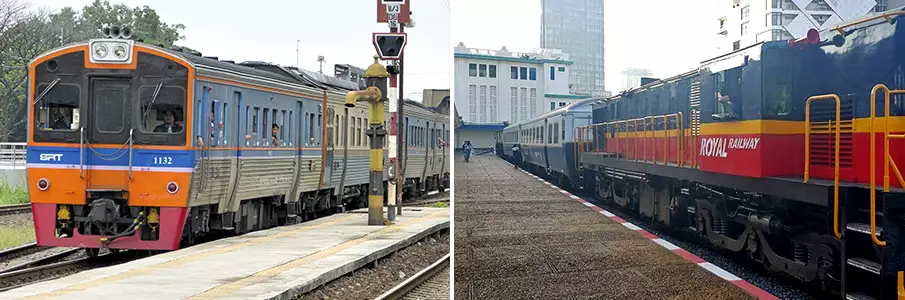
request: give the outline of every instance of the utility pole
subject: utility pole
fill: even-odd
[[[296,68],[299,69],[300,69],[299,58],[299,44],[300,40],[297,40],[297,45],[296,49],[297,55],[297,59]]]

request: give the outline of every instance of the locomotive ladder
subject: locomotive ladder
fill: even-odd
[[[811,117],[811,104],[815,101],[820,101],[831,100],[835,102],[835,126],[827,126],[830,133],[835,132],[834,171],[833,233],[838,239],[842,238],[839,228],[839,180],[841,125],[841,100],[837,94],[826,94],[809,97],[806,102],[805,113],[805,153],[804,182],[806,183],[810,180],[811,132],[812,128]]]
[[[876,195],[875,191],[876,187],[875,171],[876,157],[875,149],[876,145],[876,130],[874,125],[876,118],[876,95],[878,91],[882,90],[885,94],[883,122],[883,131],[884,139],[883,143],[884,149],[883,155],[884,159],[884,173],[883,192],[890,192],[889,170],[892,169],[901,187],[905,187],[905,182],[890,153],[889,146],[890,139],[905,139],[905,134],[891,134],[889,131],[890,109],[890,100],[892,95],[901,94],[905,94],[905,90],[890,90],[885,84],[876,84],[871,92],[870,119],[870,208],[870,226],[871,238],[874,243],[879,246],[886,246],[886,241],[880,241],[878,238],[876,224]]]

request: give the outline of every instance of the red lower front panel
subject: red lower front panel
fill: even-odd
[[[187,208],[181,207],[160,207],[160,215],[159,240],[147,241],[140,240],[140,231],[133,235],[119,238],[107,245],[108,248],[123,249],[170,250],[178,249],[186,216]],[[101,248],[100,236],[92,235],[80,235],[77,229],[73,231],[73,237],[57,238],[55,229],[56,219],[56,204],[33,203],[32,208],[37,244],[43,246],[77,247],[86,248]]]

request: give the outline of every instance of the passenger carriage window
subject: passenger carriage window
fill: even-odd
[[[261,108],[255,107],[253,109],[251,128],[252,126],[252,133],[251,138],[254,146],[260,145],[260,141],[258,131],[259,131],[259,127],[258,116]]]
[[[43,131],[48,130],[59,130],[74,131],[81,127],[79,123],[80,115],[80,99],[79,101],[80,90],[78,85],[66,84],[59,83],[52,88],[35,104],[35,123],[38,129]],[[35,89],[39,93],[45,91],[50,84],[41,84]]]
[[[282,109],[281,113],[281,117],[279,137],[282,146],[286,146],[288,145],[287,140],[286,133],[285,133],[287,129],[286,124],[287,126],[287,111]]]
[[[184,114],[185,92],[181,87],[163,85],[157,93],[156,98],[154,94],[158,85],[146,85],[139,88],[140,110],[142,121],[141,131],[145,133],[181,133],[184,131],[185,121]]]
[[[560,122],[562,122],[561,129],[561,139],[564,143],[565,142],[566,134],[565,136],[566,130],[565,119],[564,119]]]
[[[323,141],[323,134],[320,134],[324,131],[323,124],[323,116],[320,112],[317,116],[317,121],[316,126],[318,129],[317,133],[315,138],[317,142],[316,145],[320,145]]]
[[[211,101],[212,109],[212,113],[210,117],[210,126],[211,130],[210,135],[212,140],[211,144],[215,146],[220,145],[221,135],[220,129],[217,125],[219,122],[221,117],[220,108],[220,101],[216,100]]]
[[[315,129],[315,116],[313,113],[309,114],[308,115],[308,136],[306,141],[307,145],[311,146],[315,145],[314,135]]]
[[[292,111],[289,111],[288,120],[288,125],[286,128],[287,132],[286,136],[287,134],[288,145],[291,146],[293,145],[292,127],[293,113]]]
[[[309,127],[308,122],[308,117],[309,113],[305,113],[303,121],[304,121],[304,125],[300,143],[300,145],[308,146],[308,143],[307,139]]]
[[[246,105],[245,118],[245,122],[246,126],[244,134],[249,135],[251,130],[249,130],[251,117],[250,118],[251,112],[250,107]],[[245,139],[245,146],[249,145],[249,139]]]
[[[269,122],[268,122],[270,114],[270,109],[266,108],[263,109],[263,114],[262,125],[266,127],[271,127],[271,123]],[[267,136],[263,138],[263,145],[270,145],[272,140],[272,139],[271,135],[267,135]],[[263,132],[266,130],[262,130],[262,137],[264,136]]]
[[[220,137],[222,146],[223,145],[227,145],[228,143],[228,139],[227,135],[229,127],[227,125],[229,118],[228,107],[228,103],[223,103],[220,123],[224,125],[223,126]]]
[[[370,148],[370,137],[367,133],[367,129],[371,128],[369,122],[367,118],[365,118],[363,122],[363,128],[365,139],[364,137],[365,142],[364,146],[367,148]]]

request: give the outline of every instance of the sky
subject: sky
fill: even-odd
[[[123,3],[130,7],[147,5],[156,10],[163,22],[184,24],[187,28],[181,33],[187,37],[175,44],[198,50],[205,56],[217,56],[220,60],[248,61],[253,60],[291,66],[296,65],[296,41],[300,39],[298,57],[300,68],[319,71],[318,55],[325,56],[324,73],[333,76],[333,64],[350,64],[365,68],[372,63],[376,52],[371,41],[373,32],[390,32],[386,24],[376,22],[377,0],[278,1],[274,0],[239,1],[235,0],[110,0],[110,4]],[[449,89],[452,84],[450,69],[452,62],[452,49],[449,43],[450,13],[448,0],[414,0],[410,8],[416,27],[404,29],[408,36],[408,41],[404,51],[405,61],[404,93],[407,98],[420,102],[423,89]],[[80,9],[94,0],[26,0],[34,9],[43,8],[54,10],[68,6]]]
[[[715,55],[714,43],[717,33],[717,18],[714,0],[679,1],[673,0],[604,0],[605,90],[617,93],[621,85],[620,72],[627,67],[650,68],[656,78],[666,78],[691,70],[701,61]],[[462,42],[466,47],[497,50],[504,46],[510,51],[527,52],[540,46],[541,0],[452,0],[452,46]]]

